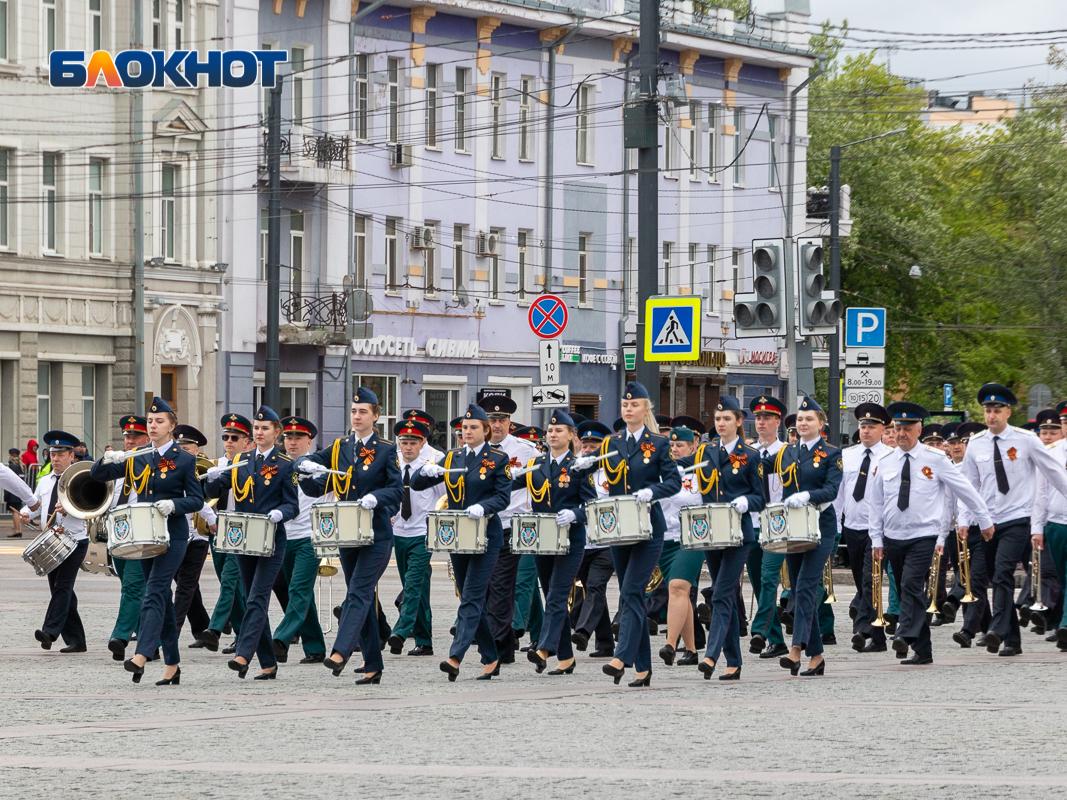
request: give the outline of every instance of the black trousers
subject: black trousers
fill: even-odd
[[[175,576],[174,604],[177,630],[180,634],[187,617],[194,637],[206,630],[211,619],[204,605],[199,588],[199,579],[209,551],[209,541],[191,540],[188,544],[185,556]]]
[[[973,637],[988,631],[992,616],[988,593],[992,578],[995,552],[995,539],[990,542],[983,541],[978,526],[970,526],[967,538],[970,562],[972,592],[977,601],[962,606],[964,610],[962,631]]]
[[[905,540],[885,539],[885,551],[892,569],[900,600],[900,612],[896,635],[911,645],[917,655],[925,657],[932,657],[929,620],[931,616],[925,612],[929,604],[927,580],[936,544],[936,535]]]
[[[853,633],[863,633],[864,621],[861,617],[861,610],[863,606],[864,586],[865,556],[870,547],[870,540],[867,530],[854,529],[842,526],[842,538],[846,548],[850,570],[852,574],[856,591],[850,603],[850,609],[853,619]],[[870,605],[870,592],[866,591],[867,601]]]
[[[854,623],[854,633],[860,633],[876,645],[884,645],[886,641],[885,627],[873,626],[873,622],[877,617],[873,596],[873,561],[872,548],[868,533],[863,531],[866,542],[862,553],[857,553],[861,575],[858,584],[860,590],[857,597],[856,616]],[[852,557],[852,552],[850,548],[850,562]]]
[[[78,610],[78,603],[74,588],[81,564],[88,548],[88,539],[78,542],[73,552],[57,567],[47,575],[51,595],[42,627],[43,632],[54,638],[62,637],[66,645],[80,647],[86,645],[85,631]]]
[[[512,553],[509,548],[501,550],[490,578],[486,600],[485,613],[491,634],[496,643],[499,657],[503,663],[510,663],[514,661],[515,642],[512,626],[515,604],[516,580],[521,554]]]
[[[1021,646],[1019,619],[1014,603],[1015,584],[1014,575],[1016,567],[1021,563],[1025,564],[1031,545],[1029,517],[996,525],[993,540],[993,575],[992,579],[993,595],[993,606],[990,630],[1001,638],[1003,643],[1017,648]]]
[[[572,627],[588,636],[594,635],[595,648],[599,650],[614,650],[614,638],[611,631],[611,621],[606,596],[607,585],[615,572],[609,548],[597,549],[585,550],[577,577],[582,583],[585,590],[584,598],[572,615]]]

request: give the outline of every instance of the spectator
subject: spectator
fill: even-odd
[[[90,460],[91,458],[88,453],[87,446],[84,441],[79,441],[74,450],[75,461],[79,461]]]
[[[37,455],[38,449],[38,444],[36,440],[31,438],[27,442],[26,448],[21,455],[21,462],[24,467],[34,466],[38,464],[38,459]]]
[[[11,511],[14,528],[14,532],[11,538],[22,538],[22,519],[19,511],[22,505],[20,499],[10,492],[4,492],[3,500],[5,508]],[[24,470],[21,461],[19,448],[10,448],[8,452],[9,456],[8,467],[20,478],[24,478]]]

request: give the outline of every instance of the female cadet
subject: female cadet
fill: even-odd
[[[539,674],[545,669],[549,656],[556,655],[558,660],[557,669],[550,671],[551,675],[572,674],[574,662],[567,605],[567,599],[583,557],[586,538],[584,505],[596,497],[592,472],[578,473],[574,468],[577,435],[574,420],[565,409],[557,409],[550,418],[546,433],[548,453],[540,459],[531,459],[525,467],[513,468],[514,489],[528,489],[533,513],[556,513],[556,524],[569,526],[569,551],[565,554],[536,556],[536,563],[545,600],[544,616],[536,649],[532,647],[526,652]]]
[[[712,581],[712,613],[705,657],[698,667],[706,680],[711,678],[721,653],[725,653],[728,668],[719,676],[719,680],[739,680],[741,673],[740,633],[737,600],[739,581],[750,551],[757,541],[750,512],[761,512],[765,503],[762,485],[762,468],[757,451],[745,444],[742,433],[744,414],[735,397],[725,396],[716,407],[714,421],[719,440],[718,446],[703,444],[697,451],[695,463],[709,462],[696,470],[698,489],[705,503],[729,503],[741,518],[742,543],[737,546],[707,551],[706,558]]]
[[[450,682],[456,680],[463,657],[473,641],[478,643],[483,669],[477,680],[488,680],[500,672],[497,649],[485,615],[485,605],[489,580],[503,543],[503,530],[497,515],[509,505],[512,485],[508,456],[502,451],[491,448],[486,441],[490,429],[486,412],[480,406],[470,405],[461,420],[462,445],[449,451],[440,462],[424,464],[411,478],[410,486],[413,491],[424,490],[445,481],[448,510],[465,510],[471,519],[487,519],[485,552],[478,554],[450,554],[456,584],[460,589],[460,601],[453,640],[448,659],[440,663],[440,670],[446,673]],[[462,474],[445,470],[466,469]]]
[[[393,542],[391,519],[398,511],[402,500],[402,480],[398,465],[396,445],[377,436],[376,426],[381,409],[377,395],[367,387],[356,388],[350,409],[350,422],[353,433],[301,461],[297,470],[310,475],[325,475],[329,469],[335,472],[325,480],[308,481],[304,491],[309,496],[319,496],[331,490],[339,501],[354,501],[372,512],[373,543],[363,547],[340,547],[340,559],[348,588],[332,651],[322,663],[336,676],[340,676],[358,643],[364,660],[364,676],[356,681],[358,685],[380,684],[383,667],[375,598],[376,587],[388,564]]]
[[[143,563],[146,580],[139,622],[136,654],[123,662],[124,669],[132,674],[133,682],[140,683],[146,663],[161,646],[164,664],[163,678],[156,685],[179,685],[180,679],[178,637],[171,584],[185,556],[189,533],[186,515],[200,510],[205,502],[203,488],[195,473],[195,458],[176,445],[172,437],[178,420],[171,407],[162,398],[154,397],[147,416],[148,435],[154,451],[135,456],[129,451],[111,451],[93,465],[90,475],[97,480],[108,481],[123,478],[141,502],[150,502],[165,517],[169,536],[169,546],[166,552]]]
[[[610,496],[632,495],[640,501],[648,502],[672,496],[681,489],[680,475],[671,457],[667,438],[659,435],[647,389],[638,382],[629,382],[626,387],[621,404],[623,427],[618,433],[604,440],[601,451]],[[657,503],[650,508],[652,538],[638,543],[612,546],[612,556],[620,588],[619,632],[614,658],[601,669],[619,684],[627,666],[635,667],[637,679],[628,685],[634,687],[651,685],[651,658],[645,589],[662,550],[665,527],[665,516]],[[575,468],[588,468],[583,459]]]
[[[265,515],[275,524],[273,553],[269,556],[237,555],[238,563],[246,596],[246,608],[236,646],[235,656],[227,664],[242,679],[246,676],[253,653],[257,656],[262,670],[254,680],[276,679],[278,664],[273,645],[268,610],[272,588],[284,561],[286,540],[284,522],[294,519],[300,512],[291,458],[275,444],[281,432],[280,418],[269,406],[261,406],[253,419],[252,436],[255,447],[241,457],[243,463],[236,467],[212,467],[207,474],[209,481],[207,492],[209,496],[220,497],[228,490],[233,494],[235,512]]]
[[[832,504],[838,492],[842,476],[842,459],[840,451],[824,441],[820,433],[827,419],[820,406],[810,397],[803,397],[796,418],[798,442],[779,450],[774,469],[782,481],[784,502],[788,507],[797,508],[810,504],[822,508],[819,518],[820,541],[817,547],[802,553],[787,555],[787,566],[794,595],[795,606],[792,643],[788,654],[780,658],[779,664],[794,675],[814,676],[824,674],[823,645],[816,606],[825,564],[833,548],[837,533],[837,522]],[[808,669],[800,673],[801,651],[806,651],[810,659]]]

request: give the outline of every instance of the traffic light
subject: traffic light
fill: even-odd
[[[785,313],[783,249],[783,239],[761,239],[752,241],[753,291],[734,295],[733,311],[736,336],[740,338],[749,337],[779,336],[784,334]]]
[[[821,238],[797,239],[798,271],[798,295],[800,299],[799,327],[801,335],[829,335],[835,333],[842,313],[842,304],[834,292],[826,290],[826,277],[823,270],[823,250]]]

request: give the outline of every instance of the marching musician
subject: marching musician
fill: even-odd
[[[548,657],[557,656],[557,668],[550,671],[550,675],[571,674],[575,668],[567,606],[567,599],[582,559],[586,537],[585,503],[596,498],[593,473],[577,474],[574,468],[577,434],[575,422],[567,410],[557,408],[551,415],[546,432],[548,451],[541,459],[531,459],[521,468],[512,468],[513,488],[524,488],[528,491],[534,513],[555,513],[556,524],[567,527],[570,546],[566,554],[536,555],[536,564],[545,601],[544,616],[536,648],[532,646],[526,653],[539,674],[546,668]]]
[[[139,683],[143,675],[145,663],[161,648],[164,662],[163,678],[156,685],[178,685],[180,681],[180,655],[171,583],[185,555],[189,530],[186,515],[202,509],[204,502],[203,486],[196,476],[195,459],[175,444],[173,434],[177,421],[176,415],[165,399],[154,397],[146,417],[149,437],[153,451],[135,456],[131,451],[111,451],[93,465],[90,475],[97,480],[113,480],[125,475],[141,503],[152,503],[155,509],[166,518],[169,540],[167,552],[142,562],[146,578],[135,655],[123,662],[124,669],[132,674],[132,682]]]
[[[121,583],[119,606],[115,624],[107,645],[114,661],[124,661],[126,647],[132,636],[136,634],[145,587],[145,572],[140,563],[112,555],[112,564]],[[146,417],[130,414],[120,418],[119,425],[122,432],[123,448],[126,452],[145,447],[149,442]],[[132,485],[123,476],[114,480],[115,487],[112,508],[137,502],[137,497]]]
[[[43,441],[48,448],[53,470],[40,478],[33,494],[35,499],[31,505],[20,509],[24,521],[28,521],[31,513],[38,515],[42,532],[53,526],[60,527],[77,543],[75,549],[54,569],[47,575],[51,595],[42,628],[35,631],[34,636],[44,650],[49,650],[56,639],[62,637],[67,646],[60,649],[61,653],[86,653],[86,640],[84,628],[78,610],[78,602],[74,589],[76,580],[88,546],[87,526],[84,520],[68,514],[59,501],[58,490],[61,476],[75,461],[74,449],[78,442],[78,438],[62,430],[53,430],[44,434]]]
[[[1031,525],[1033,550],[1041,552],[1042,587],[1048,609],[1042,617],[1041,612],[1031,611],[1032,617],[1041,617],[1042,627],[1055,629],[1049,637],[1062,650],[1067,650],[1067,607],[1062,590],[1067,587],[1067,497],[1051,489],[1043,474],[1038,474]],[[1060,436],[1046,446],[1057,462],[1067,466],[1067,440]],[[1060,591],[1058,597],[1052,595],[1045,586],[1056,582]],[[1055,415],[1058,429],[1059,416],[1067,407],[1067,403],[1050,412]],[[1050,570],[1053,581],[1046,580]],[[1038,414],[1040,425],[1042,414]]]
[[[1008,424],[1016,398],[1003,384],[987,383],[978,391],[978,401],[983,407],[987,430],[971,437],[963,463],[963,471],[978,490],[990,511],[994,524],[993,529],[982,533],[986,543],[986,556],[993,564],[993,607],[991,624],[985,640],[986,651],[1014,657],[1022,652],[1018,617],[1014,604],[1014,572],[1017,564],[1026,562],[1031,544],[1031,518],[1037,472],[1042,472],[1052,489],[1067,496],[1067,471],[1035,435]],[[959,536],[965,536],[968,520],[960,524]]]
[[[318,499],[307,494],[298,482],[297,489],[299,514],[286,525],[286,550],[282,565],[282,574],[288,597],[283,616],[273,634],[273,644],[275,656],[279,663],[287,663],[289,644],[299,636],[304,654],[300,664],[321,663],[325,657],[325,641],[315,602],[314,589],[320,562],[312,545],[311,511]],[[318,430],[310,420],[290,415],[282,421],[283,443],[287,454],[294,464],[311,453]]]
[[[750,514],[761,511],[765,505],[762,476],[762,465],[757,451],[744,443],[743,436],[744,413],[734,396],[724,396],[716,406],[714,421],[719,444],[702,444],[695,456],[697,487],[705,503],[729,503],[741,517],[742,543],[736,546],[707,551],[705,555],[712,581],[712,613],[705,656],[698,667],[706,680],[711,678],[720,656],[725,653],[727,668],[719,677],[720,681],[739,680],[741,675],[740,625],[737,606],[737,588],[751,548],[756,544],[755,531]]]
[[[265,516],[275,525],[273,553],[268,556],[241,554],[236,555],[245,592],[246,605],[234,656],[228,663],[229,668],[245,679],[253,653],[257,656],[262,671],[253,680],[268,680],[277,678],[278,663],[274,651],[268,614],[271,590],[280,571],[286,550],[285,523],[299,515],[296,481],[290,457],[276,446],[281,432],[280,418],[272,408],[263,404],[256,413],[252,425],[252,437],[255,447],[243,456],[237,466],[215,466],[208,470],[207,494],[221,501],[228,490],[233,495],[235,512]]]
[[[631,495],[638,500],[648,503],[674,495],[681,489],[681,478],[670,456],[668,440],[659,434],[648,391],[640,382],[627,383],[621,404],[624,430],[604,440],[600,453],[606,457],[602,463],[609,486],[609,496]],[[612,557],[620,588],[619,634],[614,656],[602,669],[618,685],[627,667],[634,667],[636,680],[629,683],[631,687],[649,686],[651,677],[651,655],[645,589],[662,550],[666,522],[658,503],[650,507],[651,539],[637,543],[612,546]]]
[[[921,406],[908,402],[894,402],[886,410],[896,429],[896,448],[883,455],[876,464],[872,478],[869,499],[869,531],[873,558],[877,561],[885,555],[893,566],[893,574],[901,599],[900,616],[893,648],[903,665],[932,664],[929,617],[926,611],[930,592],[936,592],[936,573],[933,569],[934,554],[943,552],[956,498],[964,503],[987,534],[992,532],[992,521],[985,503],[964,476],[940,448],[919,443],[922,421],[929,413]],[[915,653],[907,658],[909,645]]]
[[[931,627],[954,622],[961,600],[965,593],[961,577],[959,538],[956,534],[956,517],[953,513],[950,533],[945,542],[945,552],[938,577],[937,612],[931,620]],[[942,425],[941,432],[943,439],[941,447],[952,463],[958,465],[962,459],[963,449],[961,445],[958,430],[961,423],[951,421]],[[950,566],[953,570],[955,578],[954,584],[950,591],[947,585],[947,573]]]
[[[199,581],[210,547],[209,542],[216,525],[217,519],[215,511],[206,503],[201,509],[187,516],[189,524],[189,539],[185,556],[175,576],[174,602],[176,623],[179,635],[188,616],[195,641],[200,640],[210,624],[210,618],[204,606],[199,585]],[[174,430],[175,438],[180,448],[196,458],[199,454],[200,448],[207,445],[207,438],[192,425],[180,424]]]
[[[411,488],[415,491],[425,490],[444,481],[450,510],[464,510],[471,519],[486,518],[486,552],[478,554],[450,554],[456,585],[460,591],[460,601],[453,640],[448,659],[438,665],[451,682],[456,680],[463,657],[472,643],[477,642],[483,669],[477,680],[488,680],[499,673],[499,657],[496,643],[487,619],[486,603],[489,581],[502,546],[504,535],[498,515],[508,507],[512,496],[509,457],[503,451],[492,448],[486,440],[490,431],[488,415],[480,405],[470,405],[461,420],[462,446],[450,450],[438,464],[424,464],[411,480]],[[446,473],[449,469],[465,469],[464,474]]]
[[[819,517],[820,543],[815,548],[799,554],[787,554],[786,561],[792,587],[794,609],[793,636],[789,654],[780,658],[779,664],[794,676],[800,673],[802,651],[806,652],[810,660],[804,676],[824,675],[823,638],[820,631],[817,604],[826,562],[834,547],[837,536],[837,523],[832,505],[840,489],[842,461],[840,451],[823,440],[821,431],[826,422],[825,413],[814,399],[805,396],[800,403],[796,417],[797,443],[781,450],[775,460],[775,470],[782,481],[784,502],[787,507],[798,508],[811,505],[821,509]]]
[[[405,640],[414,635],[415,647],[407,653],[413,656],[433,656],[430,590],[432,570],[430,562],[431,554],[426,546],[427,516],[444,494],[445,488],[441,484],[421,491],[411,489],[411,479],[424,464],[437,463],[444,455],[427,443],[432,429],[416,416],[406,416],[394,427],[403,486],[400,508],[392,520],[396,563],[403,591],[403,599],[397,621],[387,642],[393,655],[402,652]]]
[[[383,665],[376,609],[376,587],[387,566],[392,549],[393,535],[390,519],[396,514],[402,500],[402,482],[397,460],[396,445],[378,435],[375,427],[381,411],[377,395],[366,386],[358,386],[354,394],[350,408],[351,435],[336,439],[330,446],[318,451],[300,462],[298,470],[313,476],[323,476],[307,482],[306,493],[317,497],[331,491],[339,502],[354,501],[373,513],[374,542],[364,547],[340,547],[340,558],[347,585],[347,592],[331,653],[322,663],[336,676],[340,676],[358,643],[364,660],[364,676],[356,681],[357,685],[380,684]]]
[[[1020,619],[1020,625],[1024,627],[1031,623],[1033,632],[1040,635],[1045,635],[1047,614],[1055,614],[1058,620],[1060,608],[1062,591],[1053,558],[1041,559],[1039,555],[1036,559],[1031,556],[1030,563],[1015,603]],[[1058,413],[1054,408],[1040,410],[1035,416],[1036,432],[1041,442],[1047,449],[1062,438]],[[1040,587],[1041,603],[1046,606],[1046,610],[1033,610],[1032,606],[1037,604],[1033,588],[1034,560],[1039,560],[1041,576]],[[1043,530],[1043,526],[1031,525],[1034,531]],[[1039,474],[1038,481],[1043,480]]]
[[[856,592],[850,606],[854,610],[852,648],[857,652],[885,652],[887,648],[884,627],[872,626],[876,614],[872,599],[872,561],[869,528],[870,507],[869,496],[873,467],[892,449],[882,442],[882,434],[889,421],[887,410],[877,403],[862,403],[853,410],[858,423],[859,443],[844,449],[842,455],[843,467],[840,488],[835,504],[835,509],[839,516]]]

